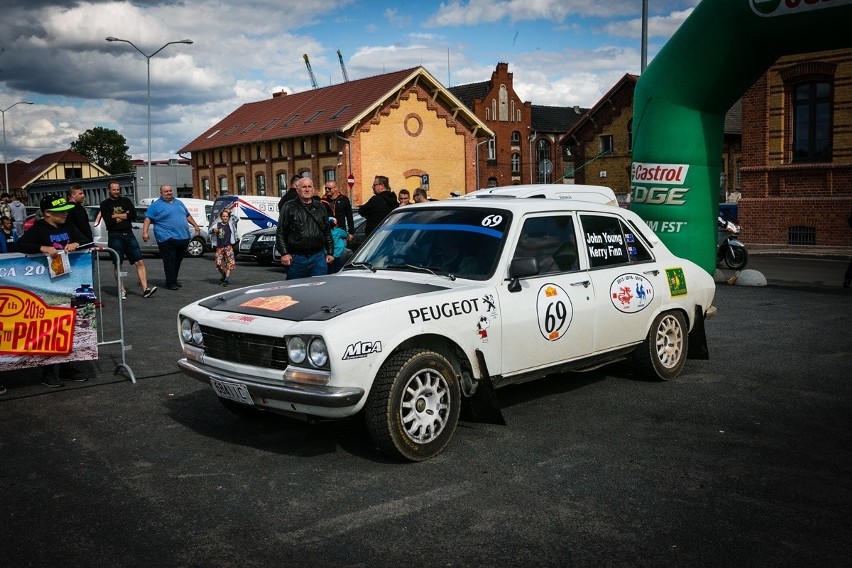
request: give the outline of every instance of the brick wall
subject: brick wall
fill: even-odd
[[[801,226],[814,228],[816,246],[852,246],[852,234],[846,220],[852,208],[852,48],[782,57],[743,95],[743,122],[741,184],[742,194],[738,209],[743,231],[742,238],[747,243],[787,245],[789,227]],[[791,103],[785,77],[807,78],[814,73],[832,73],[834,82],[833,98],[832,161],[825,163],[791,163],[792,148]]]

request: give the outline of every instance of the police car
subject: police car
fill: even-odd
[[[182,308],[177,321],[184,358],[178,364],[186,374],[210,386],[224,406],[239,413],[271,411],[309,419],[334,419],[362,413],[373,441],[383,452],[416,462],[436,456],[452,438],[463,406],[468,418],[498,422],[502,420],[494,388],[571,370],[586,370],[627,358],[635,375],[662,381],[680,375],[687,357],[708,358],[703,322],[714,314],[714,279],[691,261],[674,256],[638,216],[600,197],[587,200],[549,197],[547,188],[536,186],[543,194],[530,195],[522,185],[515,193],[462,198],[396,208],[340,272],[331,276],[272,282],[218,293]]]

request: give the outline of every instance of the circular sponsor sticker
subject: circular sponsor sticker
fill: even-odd
[[[549,283],[542,286],[538,293],[537,300],[537,312],[539,328],[543,337],[549,341],[555,341],[562,337],[569,327],[573,317],[573,308],[570,298],[562,287]]]
[[[616,278],[611,285],[610,296],[613,306],[620,311],[626,313],[635,313],[641,311],[651,303],[654,297],[654,291],[653,286],[647,278],[638,274],[625,274]]]

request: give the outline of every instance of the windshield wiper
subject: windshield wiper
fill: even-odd
[[[350,268],[365,268],[375,273],[376,270],[371,263],[367,262],[360,262],[356,263],[350,263],[345,266],[344,269]]]
[[[409,269],[423,272],[427,272],[433,275],[439,275],[434,269],[428,267],[415,265],[405,263],[407,264],[397,264],[387,265],[383,268],[388,269]]]

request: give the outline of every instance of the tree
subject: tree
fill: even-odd
[[[127,152],[129,148],[124,137],[115,130],[100,127],[96,127],[80,134],[77,140],[71,143],[71,149],[88,158],[112,174],[117,174],[131,172],[133,168],[130,156]]]

